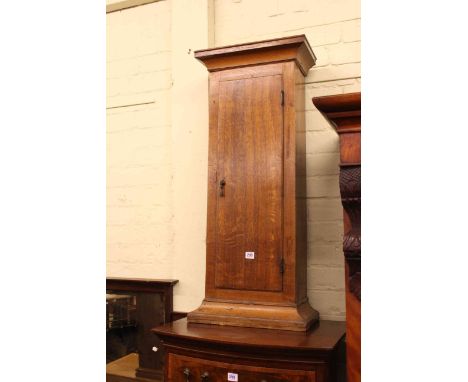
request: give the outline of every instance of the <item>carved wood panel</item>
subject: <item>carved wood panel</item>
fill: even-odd
[[[343,249],[345,258],[349,266],[348,282],[350,291],[361,301],[361,289],[360,284],[361,280],[361,269],[360,265],[361,255],[361,169],[360,165],[346,165],[342,164],[340,172],[340,189],[343,207],[348,216],[350,224],[350,230],[344,235],[343,242]]]

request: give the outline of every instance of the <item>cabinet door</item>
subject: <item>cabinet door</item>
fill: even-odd
[[[221,79],[219,83],[218,118],[218,153],[217,180],[218,184],[216,238],[216,262],[215,281],[216,287],[221,288],[268,291],[282,291],[281,262],[282,258],[283,156],[283,137],[282,74],[255,76],[250,69],[248,76],[235,78]]]

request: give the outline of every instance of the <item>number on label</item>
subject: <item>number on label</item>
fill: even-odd
[[[248,259],[254,259],[255,257],[255,253],[253,252],[245,252],[245,258]]]

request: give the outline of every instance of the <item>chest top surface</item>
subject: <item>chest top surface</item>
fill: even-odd
[[[251,347],[291,349],[314,350],[331,351],[345,334],[345,322],[333,321],[321,321],[307,332],[295,332],[279,330],[252,328],[231,327],[225,326],[221,327],[212,325],[198,324],[188,324],[186,319],[181,319],[152,330],[157,334],[163,338],[172,337],[193,341],[201,341],[229,345],[241,345],[244,347]]]

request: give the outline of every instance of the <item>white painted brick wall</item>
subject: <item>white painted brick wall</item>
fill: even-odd
[[[337,44],[330,45],[326,46],[328,54],[329,63],[335,65],[351,63],[360,63],[360,42],[358,41],[356,42],[349,42]]]
[[[144,277],[170,277],[172,269],[172,254],[171,203],[170,108],[171,65],[170,44],[170,1],[163,1],[107,14],[107,229],[107,274],[113,276]]]
[[[359,19],[349,21],[345,22],[342,23],[342,37],[343,35],[342,41],[345,42],[350,42],[359,41],[361,40],[360,35],[361,20]]]

